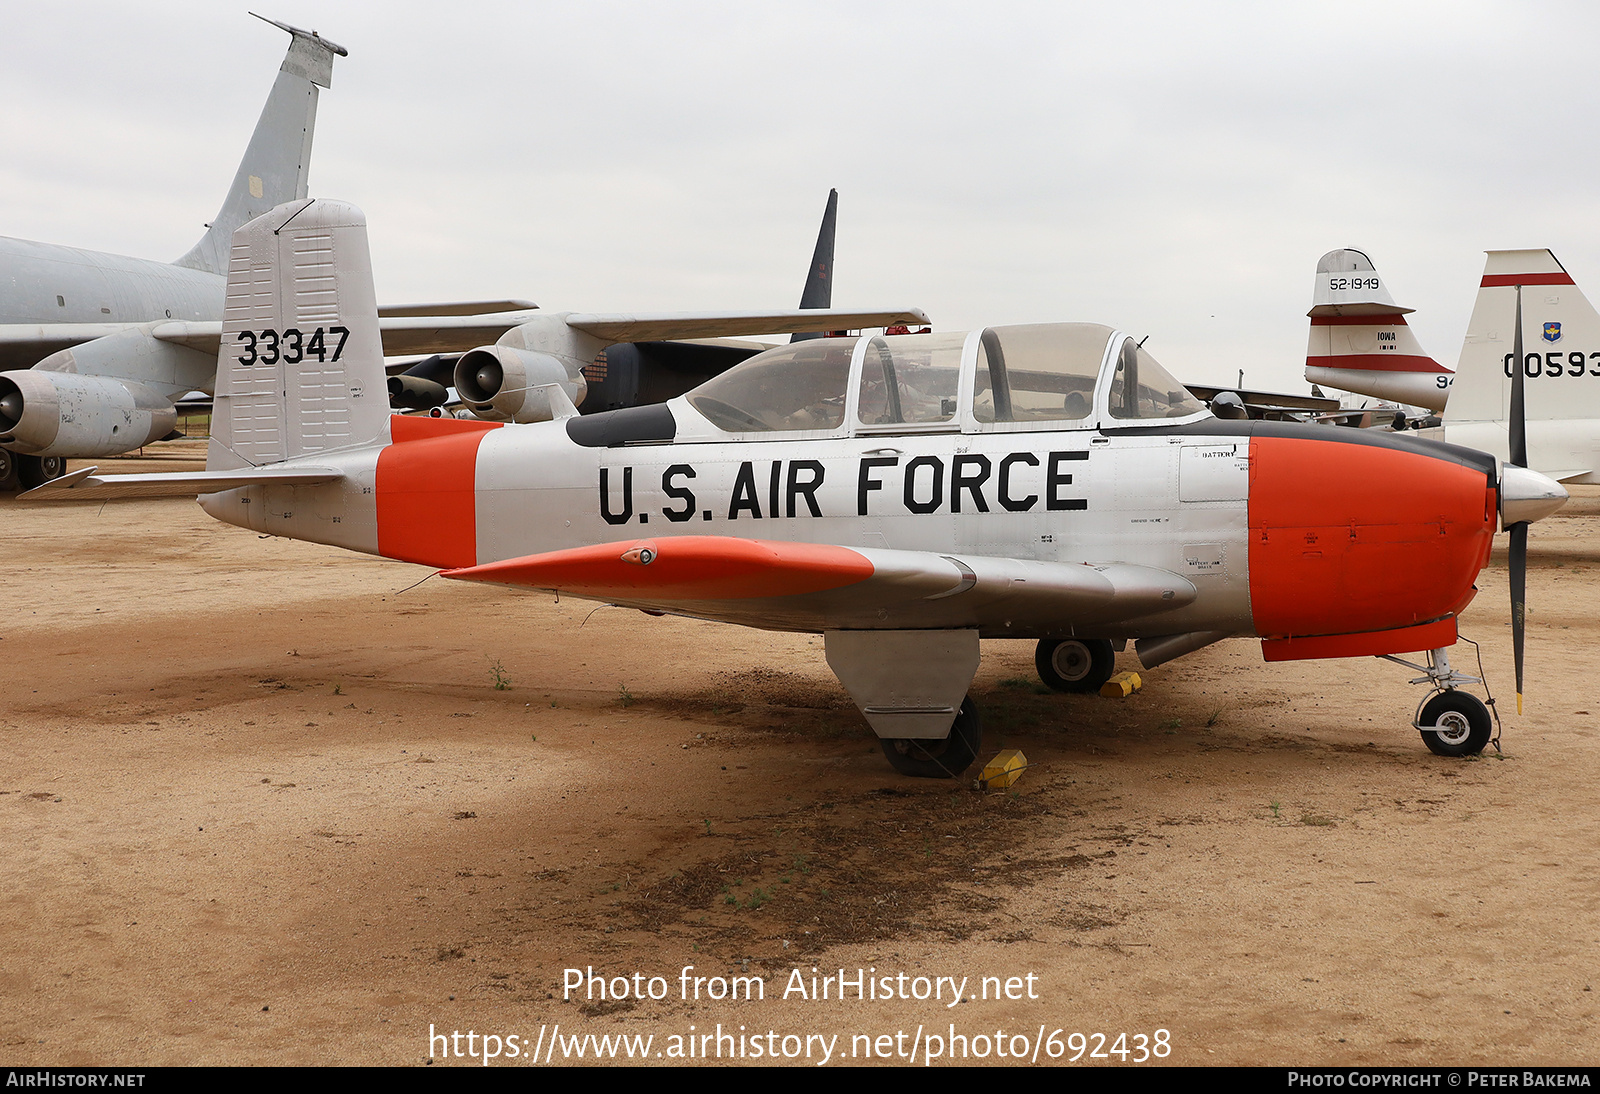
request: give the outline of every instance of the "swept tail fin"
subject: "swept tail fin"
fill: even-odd
[[[831,188],[799,305],[801,309],[826,309],[831,307],[831,292],[833,271],[838,193]],[[823,332],[800,332],[791,335],[791,342],[824,337]]]
[[[227,273],[230,241],[236,229],[282,203],[307,197],[309,165],[318,99],[318,87],[330,87],[333,57],[347,55],[347,50],[315,33],[271,20],[263,20],[290,33],[292,41],[224,202],[205,235],[174,265],[220,274]]]
[[[1305,371],[1307,381],[1435,411],[1443,410],[1450,390],[1450,371],[1422,351],[1404,316],[1414,310],[1396,305],[1368,256],[1352,248],[1328,252],[1318,262]]]

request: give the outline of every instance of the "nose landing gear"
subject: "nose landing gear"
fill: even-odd
[[[1383,659],[1423,672],[1423,676],[1413,679],[1411,683],[1428,683],[1433,687],[1419,706],[1412,725],[1420,732],[1426,748],[1439,756],[1464,757],[1478,754],[1491,742],[1499,752],[1498,715],[1491,696],[1487,702],[1459,688],[1465,684],[1484,684],[1483,679],[1458,673],[1451,669],[1446,649],[1428,650],[1428,665],[1420,665],[1392,655],[1381,655]]]

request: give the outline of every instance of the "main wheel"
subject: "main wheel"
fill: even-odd
[[[1461,757],[1479,754],[1491,738],[1492,718],[1485,704],[1472,695],[1458,690],[1449,690],[1436,695],[1423,706],[1419,719],[1422,737],[1428,749],[1441,756]]]
[[[1111,641],[1103,639],[1068,639],[1064,640],[1040,640],[1036,650],[1036,668],[1043,682],[1054,690],[1072,693],[1094,693],[1109,680],[1114,670],[1115,653]]]
[[[20,481],[23,489],[31,489],[59,477],[66,471],[66,459],[60,456],[38,457],[22,455],[16,457]]]
[[[981,747],[981,727],[977,705],[969,697],[964,699],[948,736],[942,740],[922,739],[880,739],[881,747],[892,766],[902,775],[927,778],[957,778],[973,763]]]
[[[0,449],[0,492],[9,492],[16,491],[20,485],[18,455],[8,450]]]

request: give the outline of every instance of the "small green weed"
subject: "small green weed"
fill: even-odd
[[[622,706],[626,708],[632,706],[635,700],[633,695],[628,687],[624,683],[619,683],[619,699]]]
[[[490,671],[494,689],[503,691],[511,689],[511,682],[504,669],[503,663],[499,660],[494,660],[490,665]]]
[[[1280,818],[1281,802],[1275,800],[1269,803],[1269,808],[1272,814],[1275,819]]]

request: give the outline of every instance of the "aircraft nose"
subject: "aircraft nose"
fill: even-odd
[[[1499,507],[1502,531],[1517,523],[1537,521],[1554,512],[1569,500],[1569,494],[1558,482],[1536,471],[1509,463],[1502,466],[1499,491]]]

